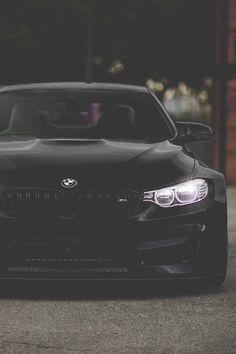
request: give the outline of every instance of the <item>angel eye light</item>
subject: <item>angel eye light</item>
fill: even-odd
[[[196,200],[196,199],[198,195],[197,187],[193,184],[187,183],[175,189],[175,196],[178,202],[181,203],[190,203]]]
[[[152,202],[164,208],[168,207],[181,206],[190,204],[198,202],[202,200],[207,196],[208,192],[208,185],[206,181],[202,179],[195,179],[178,185],[149,192],[145,192],[142,200]]]
[[[166,207],[170,206],[173,202],[175,197],[174,191],[170,188],[166,188],[155,192],[155,200],[158,205],[161,205]]]

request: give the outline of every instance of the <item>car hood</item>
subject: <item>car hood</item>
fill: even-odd
[[[186,180],[191,176],[194,164],[194,159],[185,153],[182,147],[166,141],[158,143],[125,142],[108,140],[66,139],[48,139],[2,138],[0,142],[0,183],[2,187],[11,187],[15,186],[28,187],[40,187],[61,188],[61,180],[69,177],[78,179],[78,188],[130,188],[140,190],[150,189]]]

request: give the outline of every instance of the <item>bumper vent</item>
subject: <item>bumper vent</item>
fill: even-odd
[[[108,273],[106,274],[113,273],[127,273],[129,268],[125,267],[110,267],[112,268],[107,267],[85,268],[58,269],[58,268],[39,267],[27,266],[9,266],[7,269],[7,273],[14,274],[67,274],[75,274],[102,273]]]
[[[46,243],[47,244],[40,244],[28,244],[12,245],[5,249],[2,256],[2,261],[0,267],[2,272],[8,277],[21,277],[64,278],[62,277],[71,278],[104,277],[124,275],[125,273],[129,274],[132,270],[136,269],[139,263],[137,257],[131,253],[129,249],[123,246],[119,246],[79,245],[62,245]]]

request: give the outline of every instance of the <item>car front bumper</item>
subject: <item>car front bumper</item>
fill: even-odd
[[[227,247],[226,202],[215,200],[190,207],[177,214],[173,212],[169,215],[155,215],[156,210],[154,205],[145,206],[141,213],[127,217],[101,218],[97,219],[84,218],[80,220],[67,219],[59,220],[28,220],[3,216],[1,217],[0,274],[0,279],[64,279],[68,280],[91,279],[153,280],[160,279],[204,279],[220,277],[224,275]]]

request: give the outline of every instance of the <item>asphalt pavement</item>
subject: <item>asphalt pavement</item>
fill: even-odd
[[[161,353],[165,354],[176,353],[210,353],[215,354],[236,353],[236,188],[228,188],[229,210],[229,265],[227,279],[222,287],[199,289],[184,286],[179,283],[168,286],[162,283],[155,289],[152,284],[132,285],[91,283],[82,283],[78,285],[59,284],[47,285],[39,283],[26,285],[19,283],[10,288],[2,285],[0,297],[0,354],[59,354],[82,353],[136,353]]]

